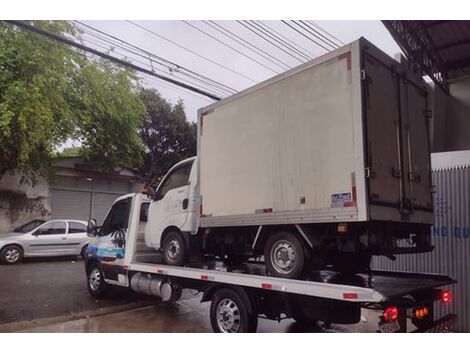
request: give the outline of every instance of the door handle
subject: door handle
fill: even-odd
[[[63,240],[64,240],[68,239],[65,237],[60,238]]]
[[[184,198],[186,199],[183,199],[182,204],[182,209],[185,210],[188,208],[188,204],[189,202],[188,198]]]

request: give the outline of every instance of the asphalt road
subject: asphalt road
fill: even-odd
[[[79,258],[61,257],[59,258],[25,259],[23,263],[15,265],[0,265],[0,332],[4,324],[24,322],[33,322],[39,319],[58,317],[72,318],[104,311],[112,311],[111,307],[130,305],[135,307],[150,303],[150,299],[134,293],[130,290],[118,289],[112,290],[106,299],[97,299],[88,294],[86,285],[83,261]]]

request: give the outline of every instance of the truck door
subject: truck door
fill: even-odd
[[[423,210],[432,212],[432,195],[429,134],[429,121],[427,110],[426,93],[418,87],[410,83],[405,80],[401,80],[401,84],[402,124],[402,131],[404,152],[406,164],[403,168],[406,170],[405,179],[406,200],[412,213],[413,210]]]
[[[193,160],[179,165],[172,170],[164,178],[158,188],[156,193],[155,200],[150,204],[149,211],[149,219],[148,228],[146,236],[147,240],[150,236],[152,246],[156,247],[160,247],[160,237],[165,228],[169,226],[174,226],[181,229],[187,220],[189,208],[189,195],[190,191],[189,178],[191,170],[193,164]]]
[[[367,157],[369,197],[369,204],[374,205],[397,208],[401,214],[403,220],[413,220],[410,216],[414,210],[423,210],[432,211],[432,201],[431,197],[429,131],[426,110],[426,92],[420,87],[408,80],[401,74],[377,59],[364,53],[363,58],[364,62],[363,91],[367,133]]]
[[[402,158],[400,134],[400,121],[396,78],[390,69],[376,60],[371,56],[364,54],[363,96],[367,131],[366,135],[367,157],[369,196],[370,204],[399,208],[402,194],[402,187],[399,176],[401,170]]]

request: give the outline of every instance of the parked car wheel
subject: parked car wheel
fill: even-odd
[[[20,262],[23,258],[23,252],[22,248],[16,245],[6,245],[0,252],[0,261],[5,264],[15,264]]]
[[[300,277],[304,269],[305,261],[305,255],[303,245],[296,235],[285,231],[281,231],[270,235],[266,243],[264,254],[267,272],[271,276],[291,279],[295,279]]]
[[[88,290],[91,295],[95,297],[102,297],[108,289],[108,285],[105,281],[103,272],[100,265],[96,262],[91,264],[88,268],[87,273],[87,284]]]
[[[177,231],[171,231],[165,236],[163,246],[163,255],[165,263],[169,265],[176,266],[181,266],[185,264],[186,260],[186,256],[187,252],[186,245],[183,235]]]
[[[242,298],[235,290],[228,288],[224,288],[217,291],[213,296],[210,309],[210,318],[213,331],[219,333],[247,333],[256,332],[258,318],[257,316]]]

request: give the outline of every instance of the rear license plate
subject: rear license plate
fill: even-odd
[[[384,323],[379,324],[379,328],[380,332],[385,333],[392,333],[400,331],[400,324],[399,326],[398,321],[395,320],[390,322]]]

